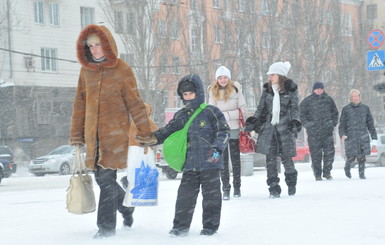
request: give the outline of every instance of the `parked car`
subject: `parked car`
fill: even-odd
[[[68,145],[62,145],[44,156],[39,157],[32,160],[29,165],[29,172],[37,176],[43,176],[46,174],[50,174],[57,173],[61,175],[67,175],[72,173],[72,167],[74,159],[75,147]]]
[[[11,177],[12,173],[16,173],[17,165],[15,160],[15,156],[12,150],[7,146],[0,146],[0,162],[2,163],[3,167],[3,174],[5,178]]]
[[[309,146],[305,144],[305,143],[300,140],[297,139],[296,142],[296,156],[292,158],[294,162],[301,162],[308,163],[310,160],[310,153]]]
[[[302,141],[297,139],[296,142],[296,156],[292,158],[294,162],[302,162],[306,163],[310,161],[310,151],[308,145],[307,145],[303,142]],[[265,167],[266,165],[266,156],[262,154],[258,153],[254,153],[254,167]],[[278,163],[280,163],[280,158],[278,158]]]
[[[371,140],[371,154],[368,156],[366,156],[366,162],[369,163],[373,163],[379,166],[385,166],[385,134],[379,134],[377,135],[378,139],[376,140]]]
[[[4,177],[4,167],[2,163],[0,161],[0,184],[1,182]]]

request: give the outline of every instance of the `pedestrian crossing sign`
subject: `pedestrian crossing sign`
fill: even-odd
[[[376,70],[380,70],[385,69],[385,50],[377,50],[375,51],[369,51],[367,54],[367,67],[368,71]]]

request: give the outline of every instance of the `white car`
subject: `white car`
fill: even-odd
[[[57,173],[61,175],[67,175],[72,173],[72,167],[74,159],[75,147],[68,145],[62,145],[44,156],[39,157],[32,160],[29,165],[29,172],[37,176],[43,176],[46,174],[50,174]],[[85,169],[84,164],[83,167]]]
[[[385,166],[385,134],[378,134],[377,137],[379,139],[375,140],[372,140],[371,143],[371,154],[368,156],[366,156],[366,162],[369,163],[374,163],[380,166]]]

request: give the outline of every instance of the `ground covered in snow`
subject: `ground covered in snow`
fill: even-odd
[[[366,171],[367,180],[359,180],[357,167],[352,170],[353,179],[346,179],[342,168],[343,162],[335,162],[335,169],[331,172],[335,180],[316,182],[312,174],[310,164],[298,163],[299,177],[296,196],[288,196],[283,174],[280,175],[282,191],[281,199],[269,199],[266,183],[266,172],[262,169],[255,170],[252,176],[242,176],[242,197],[223,202],[221,225],[218,233],[211,237],[204,237],[199,235],[201,228],[201,200],[199,198],[189,236],[181,238],[169,237],[168,232],[172,227],[175,200],[180,179],[169,180],[162,176],[160,180],[159,199],[159,206],[151,207],[137,208],[134,214],[134,226],[129,230],[121,228],[122,218],[118,215],[117,236],[101,240],[93,240],[92,236],[96,233],[96,212],[85,215],[75,215],[68,213],[65,207],[65,196],[70,176],[51,175],[40,177],[19,174],[8,179],[4,179],[0,185],[0,245],[15,244],[86,244],[136,244],[140,245],[161,244],[182,244],[186,245],[207,244],[215,245],[238,244],[278,245],[305,244],[339,244],[343,245],[374,244],[385,244],[385,168],[375,167],[368,167]],[[95,183],[95,191],[98,196],[98,188]]]

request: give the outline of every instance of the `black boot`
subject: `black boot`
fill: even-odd
[[[293,194],[294,196],[296,192],[296,188],[298,172],[296,171],[292,173],[285,173],[285,181],[288,187],[288,195],[292,196]]]
[[[230,191],[228,190],[224,190],[223,193],[223,200],[229,200],[230,198]]]
[[[365,163],[359,163],[359,178],[362,179],[366,179],[365,174]]]
[[[345,166],[344,168],[346,177],[348,177],[349,179],[353,176],[351,176],[350,167],[349,166]]]
[[[269,188],[270,196],[268,197],[273,198],[280,198],[281,188],[279,184],[277,183],[272,183],[272,184]]]
[[[241,193],[240,188],[234,188],[234,192],[233,196],[237,198],[240,197],[241,197]]]

